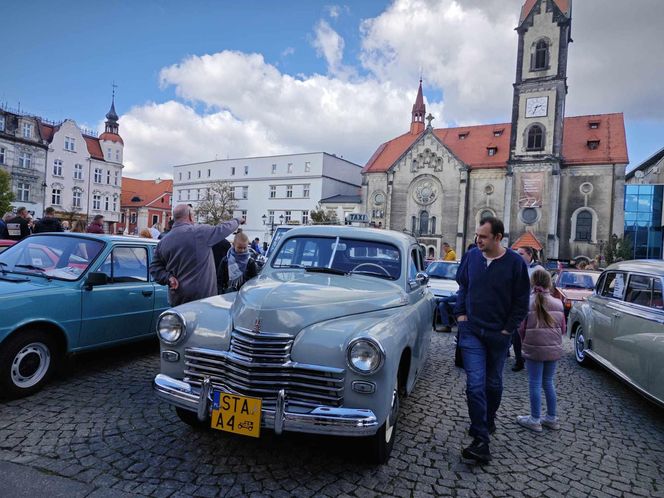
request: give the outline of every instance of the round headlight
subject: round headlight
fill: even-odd
[[[183,336],[186,329],[185,319],[178,313],[172,312],[166,312],[160,316],[157,327],[158,334],[161,340],[167,343],[172,344],[178,341]]]
[[[384,361],[384,354],[379,344],[372,340],[368,339],[355,339],[349,344],[347,352],[347,361],[350,368],[358,373],[367,374],[372,374],[379,370]]]

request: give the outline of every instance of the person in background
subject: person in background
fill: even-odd
[[[167,224],[167,228],[157,237],[159,241],[160,240],[164,237],[164,236],[168,234],[172,228],[174,223],[174,219],[170,219]]]
[[[150,267],[151,276],[160,284],[169,286],[168,303],[173,306],[208,297],[218,294],[215,266],[211,247],[228,236],[246,221],[242,219],[234,219],[214,226],[205,224],[194,224],[194,209],[184,203],[175,207],[173,214],[175,220],[169,235],[161,239],[157,245]]]
[[[456,261],[457,257],[455,252],[447,242],[443,242],[442,247],[445,254],[443,260],[446,261]]]
[[[86,232],[88,233],[101,234],[105,234],[103,226],[104,216],[99,214],[94,216],[93,220],[88,226]]]
[[[29,223],[29,214],[26,207],[19,207],[13,217],[6,221],[7,233],[8,233],[7,238],[13,240],[19,241],[31,234]]]
[[[235,292],[239,290],[245,282],[254,277],[258,274],[256,262],[251,258],[248,250],[249,240],[245,232],[239,232],[235,236],[231,247],[226,256],[221,262],[218,277],[218,287],[221,293]]]
[[[86,225],[84,221],[80,219],[79,219],[74,222],[74,223],[71,230],[72,233],[85,233],[87,232]]]
[[[139,233],[139,237],[146,238],[153,238],[151,230],[147,228],[143,228]]]
[[[151,238],[158,239],[161,234],[160,227],[159,223],[154,223],[150,228],[149,230],[151,234]]]
[[[502,221],[494,217],[485,217],[480,220],[476,233],[477,248],[471,250],[464,255],[457,273],[458,297],[455,309],[459,333],[459,345],[467,378],[466,395],[471,424],[469,433],[473,438],[472,444],[462,450],[462,457],[481,463],[488,463],[491,459],[488,436],[496,430],[495,419],[501,401],[503,388],[502,374],[513,331],[517,329],[528,312],[530,286],[526,264],[517,253],[502,246],[504,227]]]
[[[262,254],[259,237],[256,237],[251,243],[251,248],[258,254]]]
[[[0,219],[0,239],[6,239],[8,236],[7,227],[3,216],[3,219]]]
[[[564,311],[562,302],[550,295],[552,283],[549,273],[543,269],[536,269],[531,276],[531,295],[528,315],[519,328],[527,370],[529,375],[530,415],[518,416],[516,420],[518,424],[536,432],[542,432],[542,426],[555,430],[561,429],[557,414],[557,400],[554,382],[554,377],[557,364],[563,353],[563,345],[562,338],[566,330]],[[545,392],[547,415],[541,419],[541,389]]]
[[[70,229],[70,225],[69,221],[65,220],[62,221],[62,225],[63,231],[64,231],[68,232]]]
[[[59,219],[55,217],[55,210],[51,205],[44,210],[44,216],[34,224],[33,233],[58,232],[63,232],[64,230],[63,226]]]

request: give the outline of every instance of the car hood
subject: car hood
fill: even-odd
[[[0,298],[13,297],[18,294],[22,294],[32,292],[44,290],[48,285],[48,280],[39,278],[32,279],[23,275],[11,274],[0,275]]]
[[[232,308],[234,326],[246,329],[289,334],[294,336],[302,329],[312,324],[334,318],[403,306],[408,303],[408,296],[399,286],[392,282],[373,277],[356,275],[342,276],[294,271],[283,271],[262,275],[244,285],[238,294]]]
[[[580,301],[586,298],[592,294],[594,290],[580,289],[559,289],[560,294],[562,295],[563,299],[567,299],[573,301]]]
[[[458,284],[455,280],[434,278],[430,278],[428,284],[434,294],[442,293],[449,294],[453,294],[457,292],[458,288]]]

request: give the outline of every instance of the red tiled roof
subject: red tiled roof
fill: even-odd
[[[60,126],[56,127],[39,121],[40,133],[43,139],[50,143],[52,140],[54,134]]]
[[[92,158],[100,160],[104,160],[104,156],[98,139],[94,137],[83,135],[89,153]]]
[[[124,145],[124,143],[120,135],[113,133],[108,132],[104,132],[99,136],[99,140],[106,140],[114,142],[118,142]]]
[[[522,6],[519,24],[521,24],[530,13],[537,2],[537,0],[526,0],[525,4]],[[569,16],[570,5],[570,0],[554,0],[555,3],[564,15]]]
[[[527,231],[522,235],[513,243],[512,248],[515,250],[522,247],[530,247],[538,251],[542,251],[543,247],[536,237],[530,232]]]
[[[166,193],[172,194],[173,184],[173,180],[162,180],[158,183],[154,180],[143,180],[123,177],[122,180],[121,207],[140,207],[148,205]],[[161,205],[155,206],[170,209],[170,206],[166,203],[162,207]],[[136,197],[140,198],[139,202],[131,200]]]
[[[563,165],[580,165],[628,163],[627,145],[622,113],[569,117],[565,118],[563,138]],[[434,134],[458,159],[473,169],[496,168],[506,168],[508,159],[511,129],[511,123],[495,124],[442,129],[435,129]],[[407,133],[381,145],[372,156],[363,169],[363,173],[385,172],[423,135]],[[600,140],[597,149],[592,150],[588,148],[587,140]],[[496,154],[490,157],[487,150],[491,147],[496,147]],[[599,122],[599,128],[590,129],[589,122]],[[498,137],[493,134],[501,130],[502,134]],[[461,135],[466,135],[462,140]]]

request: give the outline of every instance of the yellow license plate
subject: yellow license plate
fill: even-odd
[[[262,399],[248,397],[216,391],[214,393],[212,410],[211,427],[215,429],[242,435],[254,437],[259,437],[260,433]]]

